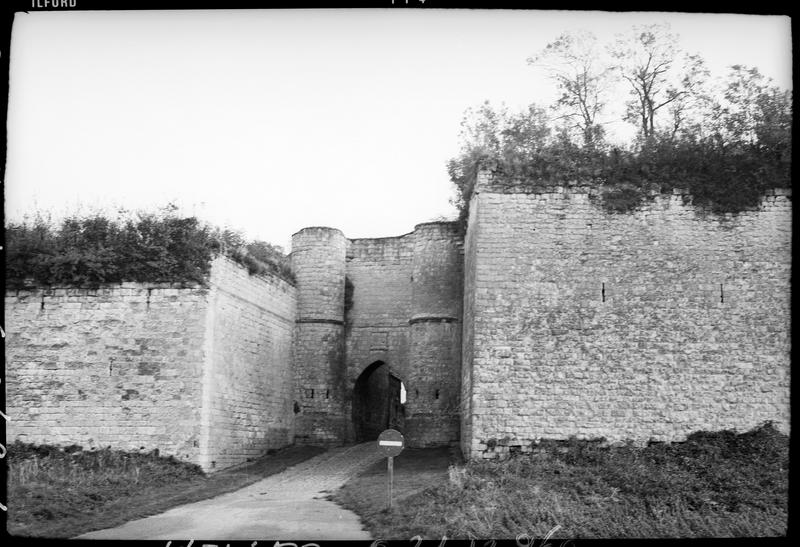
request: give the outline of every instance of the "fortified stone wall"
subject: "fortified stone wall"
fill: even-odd
[[[392,374],[402,381],[407,391],[403,431],[408,445],[416,447],[450,444],[458,440],[458,414],[462,290],[461,279],[463,264],[462,236],[455,223],[435,222],[416,225],[414,232],[395,238],[365,239],[351,240],[348,251],[347,276],[352,286],[352,306],[347,315],[347,354],[349,393],[363,370],[376,361],[386,362]]]
[[[7,291],[5,301],[7,333],[6,344],[7,440],[64,445],[78,444],[86,448],[110,446],[121,449],[158,448],[181,459],[194,462],[198,460],[201,434],[200,406],[207,289],[199,287],[182,288],[178,285],[126,283],[97,289],[57,287]]]
[[[320,444],[338,444],[344,441],[352,428],[351,419],[345,408],[344,329],[345,274],[346,239],[340,230],[322,227],[309,227],[293,235],[291,259],[297,282],[297,312],[292,359],[295,379],[296,427],[295,438],[297,443]]]
[[[408,385],[413,394],[408,398],[405,424],[410,445],[415,446],[430,446],[456,443],[459,439],[459,409],[461,354],[461,324],[463,289],[463,238],[457,223],[423,223],[416,226],[412,280],[413,292],[410,326],[410,356],[411,368]]]
[[[270,276],[249,276],[244,269],[222,257],[212,263],[209,287],[134,283],[111,285],[96,289],[57,287],[7,291],[5,300],[8,335],[6,341],[8,421],[7,438],[30,442],[126,449],[155,449],[202,465],[206,470],[223,468],[292,442],[291,379],[289,359],[295,302],[295,287]]]
[[[127,283],[95,289],[56,287],[6,291],[8,438],[32,442],[155,449],[212,469],[228,467],[290,443],[339,444],[356,440],[356,426],[372,435],[386,420],[401,427],[410,447],[440,445],[459,441],[466,456],[494,457],[513,450],[526,451],[538,438],[605,437],[609,440],[680,440],[695,430],[748,429],[768,420],[789,431],[791,226],[791,193],[772,191],[758,210],[718,217],[692,207],[689,195],[660,196],[630,214],[609,214],[594,204],[590,192],[574,188],[530,193],[493,183],[483,174],[472,198],[466,236],[455,223],[420,223],[412,233],[394,238],[348,240],[334,228],[306,228],[293,236],[291,256],[297,287],[271,276],[252,276],[225,257],[213,261],[208,287]],[[402,410],[398,402],[401,380],[408,394]]]
[[[352,291],[348,298],[348,308],[346,316],[346,359],[347,375],[346,398],[351,409],[353,402],[353,390],[359,377],[371,365],[379,361],[387,364],[387,372],[391,372],[408,386],[410,369],[408,356],[409,340],[409,323],[412,295],[411,275],[414,246],[414,235],[413,233],[390,238],[356,239],[348,240],[347,263],[347,278]],[[372,410],[373,415],[377,414],[377,409]]]
[[[404,381],[408,382],[408,323],[411,313],[412,286],[411,281],[414,238],[413,233],[394,238],[356,239],[348,241],[347,264],[347,277],[351,286],[352,296],[347,315],[347,361],[348,379],[352,384],[371,363],[382,361],[388,364],[392,372]]]
[[[219,258],[211,265],[209,306],[206,318],[205,356],[202,422],[204,430],[200,461],[207,468],[223,468],[258,457],[269,449],[282,447],[294,442],[294,417],[292,405],[293,377],[290,362],[296,303],[295,287],[275,276],[252,276],[243,268],[226,258]]]
[[[407,391],[404,416],[398,417],[410,446],[445,445],[458,440],[458,404],[460,384],[461,318],[463,255],[462,235],[455,223],[439,222],[417,225],[412,233],[392,238],[345,240],[340,231],[327,228],[306,228],[293,236],[292,262],[298,280],[299,302],[294,356],[300,412],[298,419],[297,442],[334,443],[353,441],[356,437],[354,422],[361,416],[386,416],[386,409],[361,409],[359,405],[377,398],[361,397],[354,410],[354,392],[358,379],[376,363],[385,363],[390,374],[402,381]],[[371,424],[366,430],[372,431],[377,425]],[[324,400],[316,394],[325,392]],[[340,332],[345,346],[340,345]]]
[[[475,324],[475,277],[476,269],[475,265],[478,250],[476,244],[480,230],[480,226],[477,222],[477,206],[469,209],[468,227],[464,240],[464,267],[463,280],[464,292],[462,322],[462,362],[460,374],[461,385],[459,406],[460,418],[460,447],[463,455],[468,458],[471,452],[472,434],[473,367],[474,359]]]
[[[492,457],[516,448],[523,450],[539,438],[605,437],[609,440],[680,440],[695,430],[749,429],[768,419],[785,431],[789,430],[791,199],[787,192],[772,192],[757,211],[718,217],[696,210],[686,195],[658,196],[653,203],[629,214],[607,214],[590,202],[590,195],[561,188],[542,194],[505,193],[482,179],[472,199],[466,247],[466,299],[463,383],[463,428],[465,455]]]

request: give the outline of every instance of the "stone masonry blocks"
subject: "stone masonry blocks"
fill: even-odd
[[[410,444],[414,446],[452,445],[458,441],[461,355],[461,324],[463,289],[461,281],[463,274],[463,238],[457,223],[422,223],[416,226],[412,278],[413,293],[410,323],[410,354],[411,372],[409,378],[409,387],[412,391],[406,403],[406,427]]]
[[[298,317],[294,353],[298,403],[301,410],[297,417],[297,442],[329,443],[353,440],[355,434],[353,400],[356,383],[363,372],[377,362],[385,363],[390,374],[403,382],[408,394],[404,425],[410,447],[455,443],[458,438],[458,416],[462,286],[460,281],[463,269],[463,237],[456,223],[438,222],[417,225],[414,232],[397,237],[347,240],[343,256],[340,232],[322,228],[305,229],[294,236],[292,258],[298,281],[299,307],[310,311]],[[321,288],[333,284],[346,287],[343,331],[338,331],[338,310],[327,298],[336,290]],[[314,322],[311,314],[326,308],[325,322]],[[338,345],[337,332],[343,335],[344,347]],[[326,398],[319,400],[320,389],[325,389]],[[340,370],[335,363],[341,358],[343,366]],[[343,427],[347,430],[344,435],[337,430]]]
[[[78,444],[87,448],[108,446],[119,449],[158,449],[162,452],[201,465],[205,470],[220,469],[260,455],[267,449],[292,443],[291,375],[289,356],[296,303],[294,286],[272,276],[250,276],[245,269],[222,257],[213,262],[208,286],[127,283],[91,288],[69,287],[40,287],[7,291],[5,301],[8,332],[6,343],[7,373],[8,439],[61,445]]]
[[[291,259],[297,285],[270,275],[251,276],[231,259],[216,258],[206,285],[124,283],[99,287],[35,287],[6,291],[8,440],[132,449],[157,449],[213,471],[241,463],[289,443],[338,444],[355,440],[354,394],[358,380],[372,389],[368,423],[359,423],[360,431],[380,429],[384,414],[377,401],[397,393],[402,380],[408,399],[387,413],[413,447],[460,443],[464,456],[491,458],[526,449],[542,438],[603,437],[610,441],[678,441],[695,430],[748,429],[769,420],[789,432],[791,288],[791,191],[769,191],[758,209],[717,217],[692,206],[690,197],[681,193],[654,196],[653,201],[627,214],[609,214],[595,204],[596,190],[572,185],[525,193],[525,187],[501,184],[482,171],[472,197],[466,233],[454,222],[423,223],[399,237],[348,240],[338,229],[319,227],[306,228],[293,235]],[[366,370],[381,370],[381,375],[367,381]]]
[[[200,464],[209,469],[224,468],[254,459],[270,449],[283,447],[294,442],[294,418],[292,402],[294,379],[290,365],[296,303],[295,287],[275,276],[252,276],[244,269],[225,257],[213,262],[210,279],[210,302],[206,326],[206,365],[204,369],[204,426]]]
[[[6,347],[7,439],[61,445],[78,444],[88,448],[109,446],[122,449],[156,448],[187,461],[197,461],[199,449],[202,351],[208,292],[206,288],[154,288],[141,284],[85,289],[69,287],[33,287],[28,290],[7,290],[5,302],[7,331]]]
[[[295,436],[296,442],[315,444],[341,444],[348,436],[349,417],[346,412],[345,393],[345,301],[347,240],[339,230],[322,227],[304,228],[292,236],[291,262],[297,281],[298,305],[292,358],[295,384],[294,397],[297,412]]]
[[[514,445],[524,446],[542,438],[605,437],[609,440],[682,440],[692,430],[749,429],[769,419],[788,432],[789,408],[791,205],[789,196],[767,197],[760,209],[721,217],[705,215],[673,196],[658,196],[652,204],[625,215],[606,214],[581,193],[515,194],[485,186],[473,196],[466,246],[465,333],[462,395],[470,398],[462,407],[462,447],[469,456],[493,457]]]

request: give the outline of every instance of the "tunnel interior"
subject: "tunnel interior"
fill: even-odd
[[[376,439],[381,432],[389,428],[403,432],[404,411],[403,400],[404,385],[400,379],[391,373],[388,365],[382,361],[376,361],[366,368],[356,380],[353,397],[353,419],[356,441],[362,442]]]

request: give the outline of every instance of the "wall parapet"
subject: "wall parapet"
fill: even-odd
[[[565,183],[550,183],[546,181],[525,181],[518,179],[505,180],[495,177],[491,171],[483,170],[478,173],[470,198],[481,193],[512,195],[516,194],[546,196],[562,196],[566,198],[573,196],[588,196],[590,201],[599,200],[605,191],[610,190],[594,181],[576,180]],[[662,190],[660,185],[654,183],[650,188],[643,190],[643,196],[647,198],[637,208],[647,208],[648,202],[661,200],[668,201],[676,196],[681,197],[686,205],[691,204],[694,208],[704,212],[710,212],[712,208],[694,203],[695,194],[688,188],[682,187],[676,187],[666,190]],[[761,196],[760,205],[751,207],[744,210],[756,210],[777,198],[782,197],[790,201],[792,197],[792,189],[776,187],[764,191]],[[721,216],[729,216],[736,213],[717,213]]]

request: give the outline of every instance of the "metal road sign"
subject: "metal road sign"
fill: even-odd
[[[388,489],[387,506],[390,511],[392,507],[393,470],[393,458],[401,453],[404,446],[404,440],[401,433],[392,429],[386,429],[378,436],[378,449],[381,454],[387,458],[388,479],[387,484]]]
[[[381,454],[386,457],[393,457],[399,455],[404,447],[404,439],[401,433],[392,429],[387,429],[380,434],[378,438],[378,448]]]

